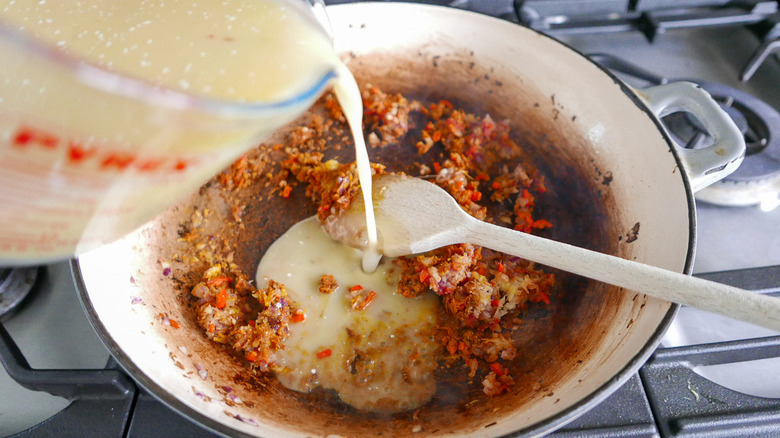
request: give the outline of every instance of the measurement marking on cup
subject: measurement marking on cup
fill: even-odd
[[[66,152],[66,162],[71,165],[92,162],[97,163],[100,170],[112,171],[134,170],[144,172],[178,172],[183,171],[195,164],[192,159],[177,157],[140,157],[136,154],[113,148],[92,145],[88,146],[77,140],[69,139],[63,139],[47,131],[27,125],[17,127],[13,135],[11,144],[18,150],[28,150],[33,149]]]

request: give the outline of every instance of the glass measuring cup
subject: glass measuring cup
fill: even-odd
[[[323,56],[315,68],[294,86],[295,92],[284,98],[258,102],[248,102],[198,95],[104,68],[91,60],[65,53],[49,41],[44,41],[3,22],[0,14],[0,66],[4,70],[0,88],[0,266],[35,264],[65,258],[109,242],[134,229],[186,194],[190,193],[276,129],[306,110],[336,76],[331,55]],[[304,1],[268,0],[289,6],[290,15],[300,14],[315,38],[329,39]]]

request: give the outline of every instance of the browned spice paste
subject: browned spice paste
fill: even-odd
[[[552,227],[547,220],[534,218],[535,199],[546,191],[543,177],[534,168],[518,161],[519,146],[511,139],[509,124],[460,110],[447,100],[426,104],[368,86],[363,90],[364,122],[369,148],[399,147],[409,141],[410,131],[416,126],[419,137],[411,141],[417,151],[416,176],[423,177],[447,190],[468,213],[477,218],[526,232]],[[549,303],[554,277],[524,260],[468,244],[447,246],[425,254],[398,258],[395,263],[400,271],[398,293],[410,298],[425,294],[438,294],[443,305],[434,337],[439,346],[437,359],[441,367],[461,367],[468,378],[480,381],[485,395],[494,396],[513,390],[514,381],[506,365],[520,355],[512,340],[512,333],[520,327],[523,310],[533,303]],[[201,282],[192,289],[199,324],[213,341],[230,346],[257,372],[273,371],[277,354],[283,347],[290,325],[305,321],[305,311],[289,299],[284,285],[273,281],[258,291],[229,260],[213,255],[214,264],[203,273]],[[317,205],[317,216],[321,221],[346,209],[360,192],[355,164],[325,159],[324,148],[330,141],[343,139],[344,119],[336,100],[329,95],[321,100],[326,114],[312,116],[309,124],[291,129],[284,144],[263,146],[283,156],[278,171],[271,173],[261,171],[262,167],[244,157],[216,179],[227,191],[239,190],[254,179],[265,179],[278,195],[292,202],[302,202],[293,195],[293,188],[304,184],[306,196]],[[320,293],[331,294],[337,287],[336,279],[324,271],[318,285]],[[356,306],[368,306],[372,298],[368,292],[356,295]],[[388,172],[385,165],[374,163],[371,168],[375,175]],[[234,205],[232,214],[239,221],[244,206]]]

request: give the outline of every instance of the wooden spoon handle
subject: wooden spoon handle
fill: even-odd
[[[562,243],[475,220],[470,223],[466,232],[468,242],[527,259],[542,264],[656,297],[705,310],[775,330],[780,331],[780,299],[679,273]]]

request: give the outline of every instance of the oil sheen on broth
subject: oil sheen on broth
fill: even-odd
[[[277,378],[286,387],[300,391],[309,391],[316,387],[335,391],[343,402],[361,410],[388,413],[413,409],[426,403],[435,393],[436,385],[434,377],[436,345],[432,338],[439,301],[432,293],[413,298],[406,298],[397,293],[398,274],[391,260],[383,259],[375,271],[368,273],[360,269],[361,252],[333,240],[323,229],[315,216],[296,224],[272,244],[261,260],[257,274],[258,287],[264,287],[270,278],[286,285],[290,298],[307,311],[305,321],[290,325],[290,335],[279,355]],[[376,292],[375,298],[363,310],[350,305],[350,290],[359,285],[364,293]],[[335,276],[339,287],[330,294],[318,291],[320,276],[325,273]]]

